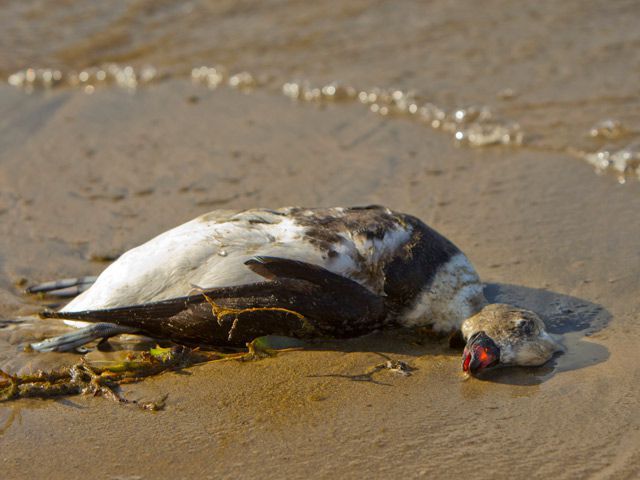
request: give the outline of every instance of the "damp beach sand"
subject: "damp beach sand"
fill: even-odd
[[[542,368],[503,370],[476,380],[461,377],[460,354],[438,341],[387,331],[348,341],[327,342],[253,362],[212,362],[122,387],[127,398],[154,401],[168,394],[164,410],[151,413],[88,396],[0,403],[0,477],[5,478],[301,478],[461,478],[482,470],[493,478],[636,478],[640,473],[640,368],[637,361],[640,336],[640,185],[632,169],[640,125],[640,92],[637,88],[640,5],[636,2],[541,2],[528,6],[497,0],[479,7],[446,2],[389,4],[376,2],[265,3],[207,2],[156,4],[137,1],[105,15],[98,2],[71,2],[62,10],[45,2],[32,7],[10,4],[0,20],[0,73],[4,79],[31,67],[57,69],[68,79],[82,71],[95,72],[111,61],[138,74],[151,64],[156,74],[134,88],[114,82],[62,82],[53,88],[0,85],[0,368],[18,374],[76,362],[78,355],[21,353],[18,344],[65,330],[57,321],[14,320],[42,309],[46,302],[22,294],[24,283],[98,273],[120,253],[173,226],[212,209],[294,205],[323,206],[377,203],[418,216],[454,241],[469,256],[486,284],[487,297],[537,310],[555,333],[563,334],[567,351]],[[400,110],[393,98],[361,101],[358,92],[384,94],[373,86],[414,94],[445,112],[425,120]],[[292,100],[292,83],[309,91],[335,81],[354,89],[356,98]],[[469,126],[457,111],[467,112],[485,135],[495,126],[513,129],[496,136],[498,145],[472,146],[454,139]],[[627,149],[628,172],[605,166],[599,176],[585,154],[609,151],[601,159]],[[223,64],[228,72],[216,89],[191,78],[194,66]],[[409,377],[376,367],[388,359],[402,360],[413,368]],[[254,81],[245,84],[227,85],[235,72],[250,71]],[[483,120],[482,106],[492,113]]]

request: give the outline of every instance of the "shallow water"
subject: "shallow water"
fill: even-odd
[[[611,172],[622,182],[640,176],[640,97],[635,79],[639,67],[637,22],[640,8],[636,2],[565,2],[560,6],[547,2],[516,9],[504,0],[456,8],[446,2],[405,2],[392,8],[384,3],[328,1],[312,6],[296,2],[153,2],[135,0],[108,7],[99,1],[69,1],[60,9],[55,2],[8,3],[0,21],[0,42],[6,50],[0,57],[0,72],[10,84],[29,90],[51,86],[75,86],[90,94],[107,83],[135,89],[169,78],[189,78],[213,88],[224,83],[241,89],[266,88],[310,101],[335,100],[338,94],[322,95],[338,84],[342,93],[350,92],[374,113],[411,119],[449,134],[456,143],[475,146],[506,145],[560,153],[588,161],[598,173]],[[403,93],[401,100],[381,101],[380,90]],[[608,124],[617,128],[600,128]]]

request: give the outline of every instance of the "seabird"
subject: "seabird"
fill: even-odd
[[[123,254],[97,277],[39,285],[30,290],[64,294],[81,293],[59,311],[44,311],[43,317],[63,319],[81,330],[33,344],[36,351],[66,351],[94,340],[124,333],[137,333],[194,345],[243,345],[259,336],[273,334],[302,338],[319,337],[355,337],[381,328],[426,326],[444,335],[460,332],[466,342],[462,365],[464,371],[473,374],[498,365],[541,366],[561,349],[534,312],[502,304],[487,304],[481,281],[470,261],[453,243],[415,217],[378,206],[363,207],[254,209],[242,211],[213,211],[170,230]]]

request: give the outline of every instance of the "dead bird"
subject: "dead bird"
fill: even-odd
[[[95,279],[85,277],[76,281],[52,282],[30,289],[55,294],[68,294],[76,289],[80,294],[59,311],[44,311],[43,317],[64,319],[68,323],[82,328],[74,332],[30,345],[36,351],[69,351],[91,341],[123,333],[138,333],[184,344],[205,345],[242,345],[260,336],[271,334],[298,337],[355,337],[381,328],[426,326],[444,335],[460,330],[466,343],[463,355],[463,371],[473,374],[498,365],[543,365],[561,348],[548,334],[536,313],[505,305],[488,305],[480,280],[470,261],[453,243],[415,217],[378,206],[365,207],[310,209],[297,207],[210,212],[162,234],[122,255]]]

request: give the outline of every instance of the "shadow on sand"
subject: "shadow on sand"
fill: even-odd
[[[542,367],[509,367],[490,370],[478,377],[483,381],[515,385],[538,385],[548,380],[558,373],[584,368],[606,361],[610,355],[606,347],[584,340],[590,335],[605,328],[611,319],[610,313],[601,306],[582,299],[545,290],[512,285],[494,283],[485,285],[485,295],[490,303],[505,303],[531,310],[539,314],[548,329],[565,347],[565,352],[558,354]],[[345,352],[376,352],[382,359],[395,355],[418,356],[434,355],[459,356],[461,352],[448,347],[447,341],[432,338],[416,337],[415,333],[401,330],[383,331],[353,339],[336,341],[323,341],[309,345],[304,349],[333,350]],[[318,376],[339,377],[351,377],[346,375],[329,374]],[[353,375],[353,380],[363,380],[363,375]]]
[[[543,319],[548,331],[559,339],[565,348],[565,352],[558,354],[549,362],[542,367],[530,368],[504,368],[486,372],[481,378],[482,380],[515,385],[538,385],[560,373],[588,367],[605,361],[610,357],[607,347],[585,340],[591,335],[605,328],[613,317],[604,307],[582,299],[545,290],[505,284],[486,284],[485,295],[491,303],[506,303],[534,311]]]

